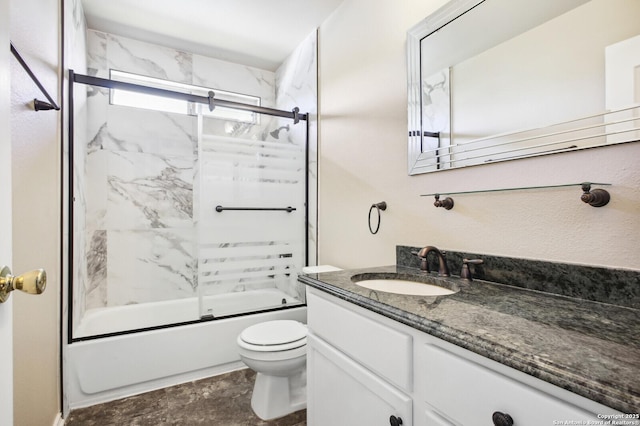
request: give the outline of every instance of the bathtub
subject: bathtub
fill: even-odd
[[[281,319],[291,319],[306,322],[306,305],[286,309],[240,316],[76,342],[66,345],[65,356],[66,377],[65,408],[74,409],[235,370],[244,367],[239,357],[236,345],[236,338],[243,329],[259,322]],[[86,336],[134,328],[156,327],[160,320],[164,323],[177,323],[194,320],[198,307],[198,298],[191,298],[177,301],[149,303],[88,311],[73,337]],[[262,309],[265,305],[282,306],[282,298],[292,303],[293,299],[277,289],[265,289],[206,297],[204,304],[217,316],[234,314],[241,305],[243,310]]]

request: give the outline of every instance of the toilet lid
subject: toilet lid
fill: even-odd
[[[305,339],[307,334],[307,327],[303,324],[297,321],[291,320],[277,320],[256,324],[247,328],[241,333],[240,338],[245,342],[254,345],[264,346],[281,345]]]

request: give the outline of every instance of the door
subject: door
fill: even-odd
[[[11,233],[12,229],[11,218],[11,152],[9,122],[10,111],[9,52],[9,0],[0,0],[0,46],[4,46],[0,51],[0,208],[0,265],[11,265]],[[10,297],[5,303],[0,304],[0,425],[13,425],[13,350],[12,343],[13,339],[12,326],[12,301]]]
[[[262,140],[253,140],[249,133],[242,135],[223,134],[216,126],[216,119],[206,115],[199,115],[197,183],[194,194],[199,211],[197,215],[198,255],[198,290],[201,296],[201,315],[220,317],[304,303],[304,293],[297,281],[296,271],[300,271],[305,264],[306,256],[305,238],[306,216],[305,206],[306,170],[306,123],[286,123],[287,132],[281,131],[276,139],[273,132]],[[265,116],[255,118],[257,124],[247,123],[241,124],[252,127],[254,133],[277,127]],[[220,294],[245,291],[244,302],[220,304]],[[256,294],[254,302],[250,301],[248,294]]]
[[[410,397],[311,333],[307,338],[308,351],[307,370],[307,422],[309,426],[340,425],[364,426],[381,425],[397,425],[412,426],[412,401]]]

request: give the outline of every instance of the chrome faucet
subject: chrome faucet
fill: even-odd
[[[428,256],[430,252],[435,252],[438,258],[439,266],[438,275],[442,277],[449,277],[450,275],[449,269],[447,265],[445,253],[433,246],[426,246],[420,250],[416,255],[421,258],[421,265],[420,269],[424,271],[430,272],[428,265]]]

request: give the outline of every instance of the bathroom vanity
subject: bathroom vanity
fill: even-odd
[[[431,297],[403,295],[371,290],[355,284],[351,278],[360,273],[423,275],[427,272],[401,266],[383,267],[305,275],[298,277],[307,287],[308,321],[308,424],[391,425],[504,425],[603,424],[612,419],[629,422],[612,424],[640,424],[637,413],[640,407],[640,345],[637,322],[638,310],[525,289],[476,279],[452,295]]]

